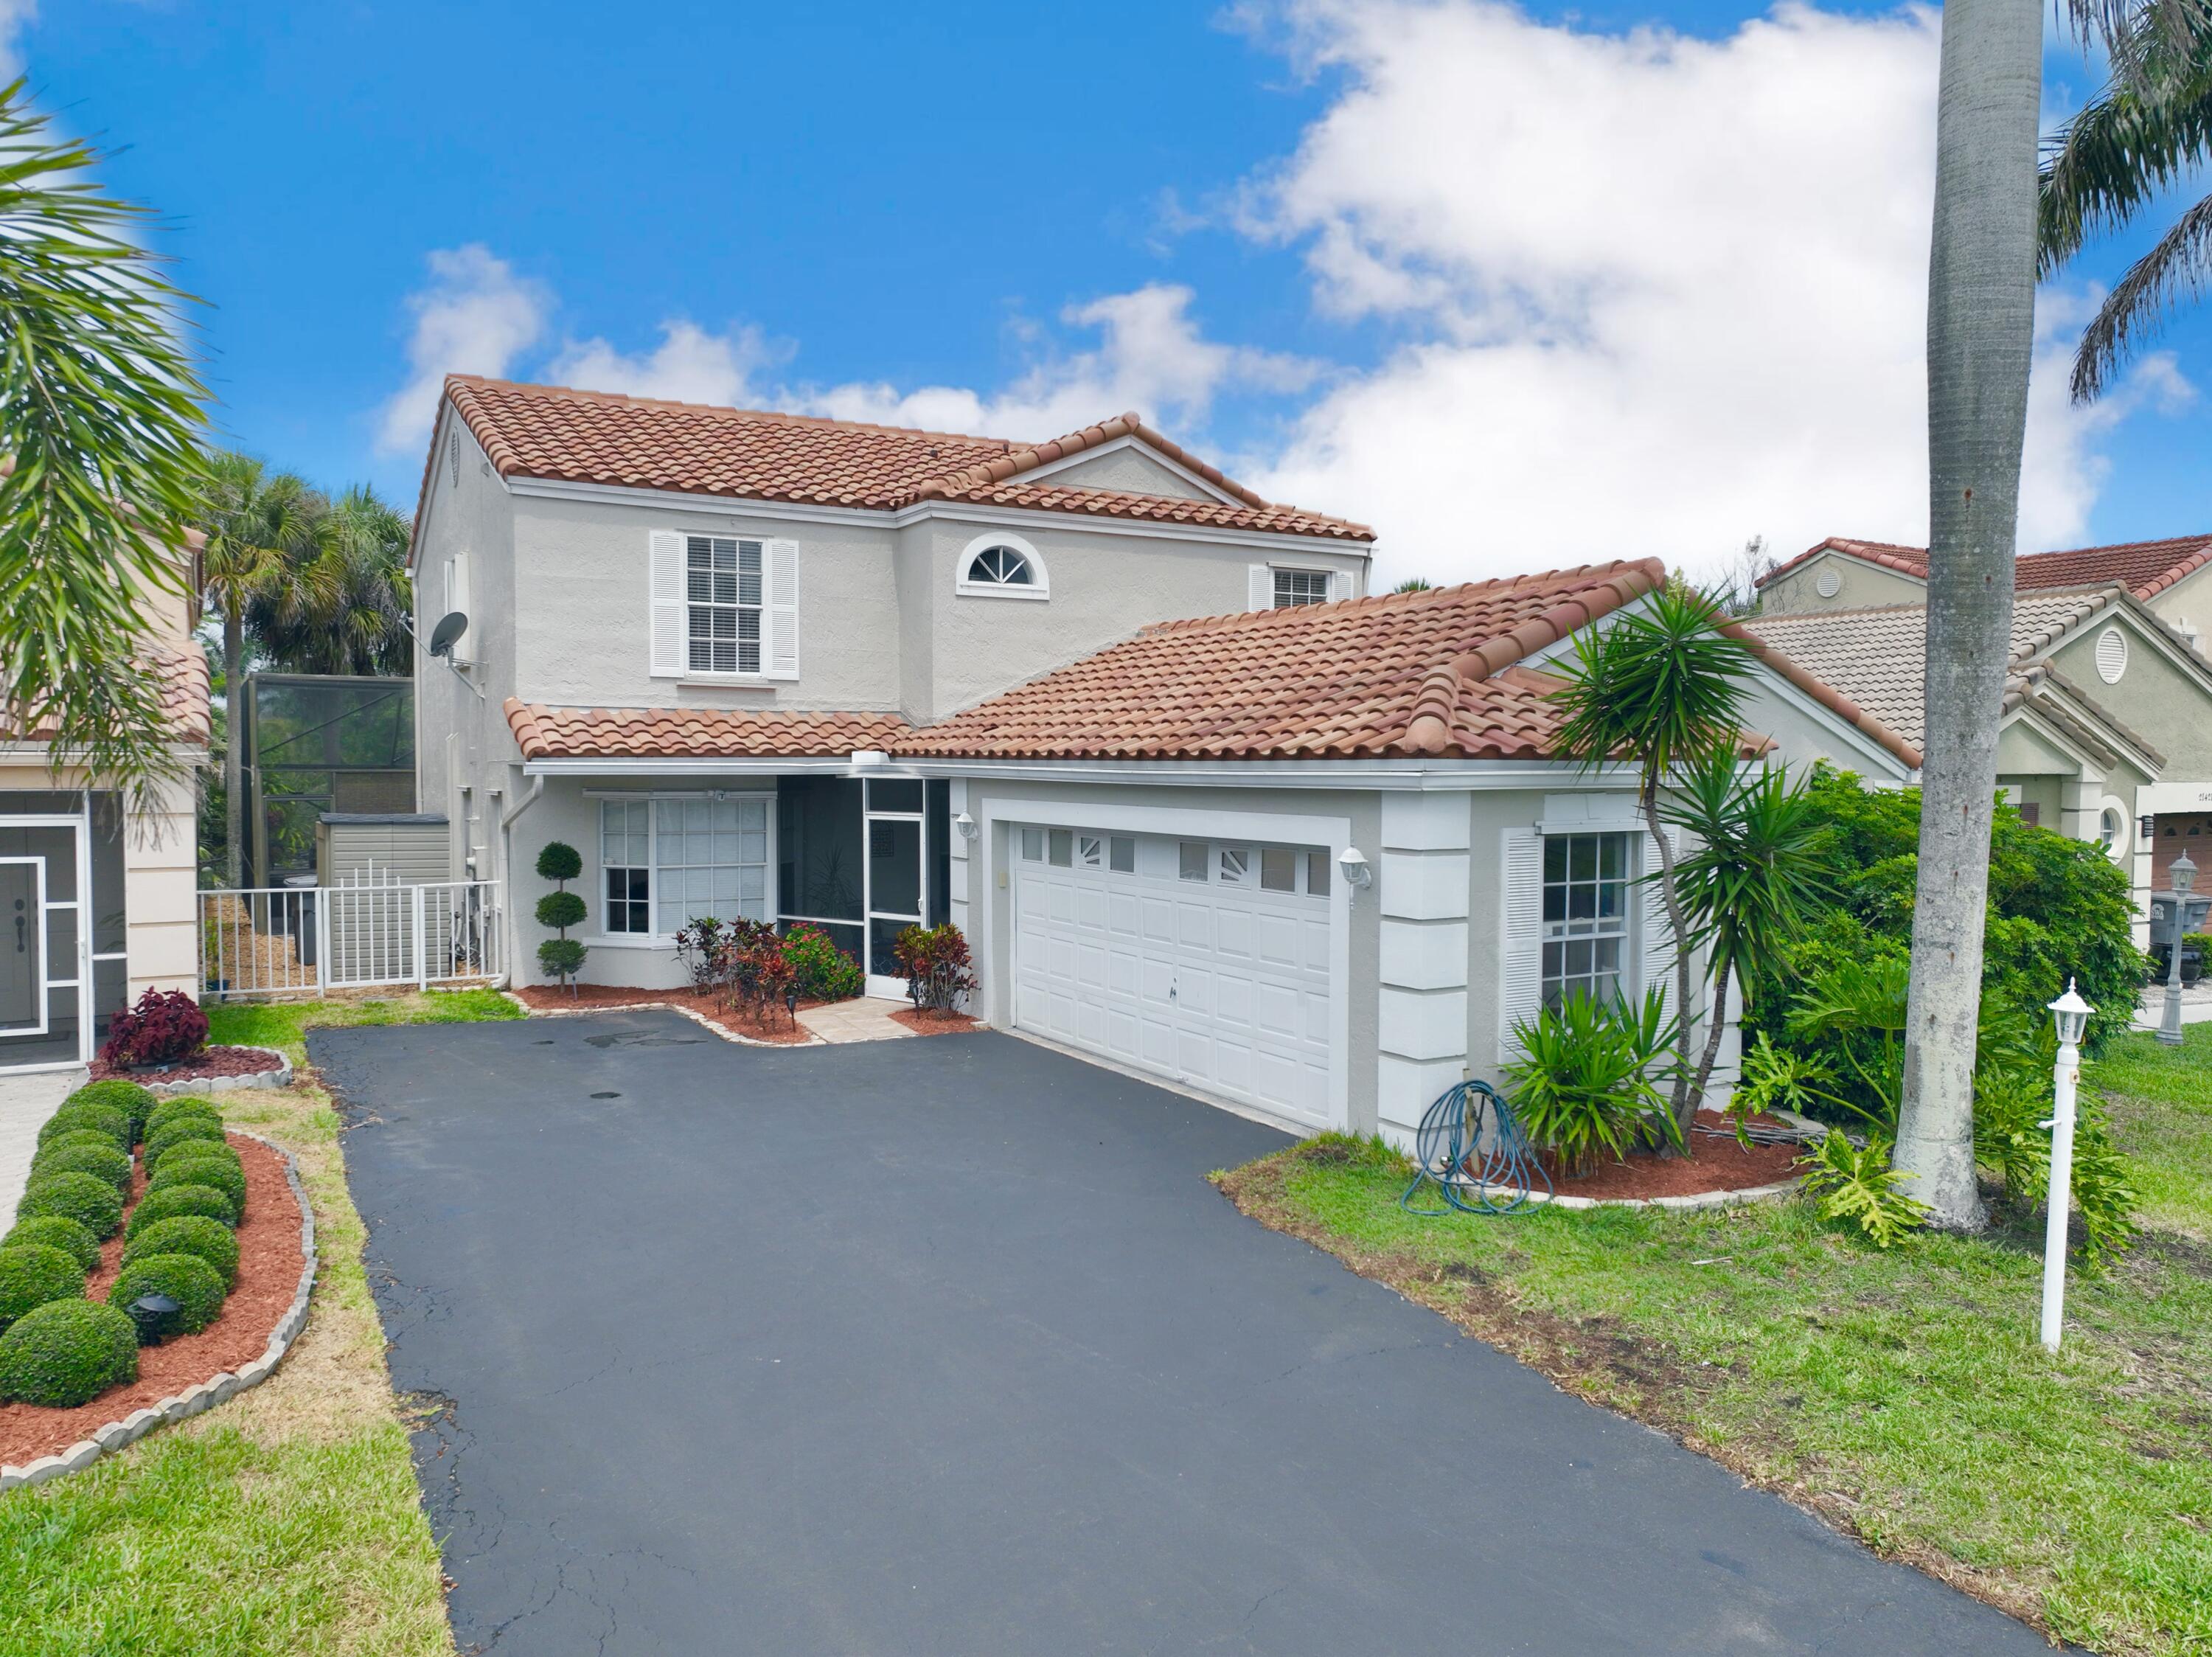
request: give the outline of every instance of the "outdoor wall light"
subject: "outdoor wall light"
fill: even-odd
[[[126,1310],[138,1328],[140,1344],[156,1344],[159,1340],[159,1328],[163,1320],[179,1309],[179,1303],[173,1298],[159,1292],[151,1292],[132,1301]]]
[[[2138,817],[2137,828],[2139,842],[2147,844],[2154,838],[2156,829],[2156,818],[2154,814],[2146,813]]]
[[[1338,857],[1339,867],[1346,883],[1353,888],[1364,889],[1372,884],[1373,870],[1369,860],[1355,847],[1347,847]]]
[[[954,827],[963,839],[972,840],[977,836],[978,829],[975,821],[969,813],[963,811],[952,819]]]

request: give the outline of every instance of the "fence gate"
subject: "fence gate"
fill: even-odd
[[[322,993],[331,990],[411,984],[422,989],[493,979],[505,971],[497,880],[402,883],[392,870],[369,868],[331,886],[208,890],[199,892],[199,977],[202,998]]]

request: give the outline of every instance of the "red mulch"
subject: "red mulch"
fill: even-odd
[[[910,1007],[895,1008],[890,1014],[892,1020],[921,1034],[930,1035],[965,1032],[981,1027],[979,1020],[963,1013],[928,1011]]]
[[[1793,1162],[1807,1148],[1790,1143],[1741,1148],[1730,1131],[1723,1138],[1692,1132],[1687,1156],[1662,1157],[1650,1152],[1632,1153],[1626,1162],[1600,1161],[1595,1172],[1581,1179],[1566,1178],[1547,1154],[1538,1154],[1558,1195],[1594,1199],[1648,1198],[1743,1190],[1774,1183],[1791,1177]],[[1726,1128],[1717,1112],[1701,1111],[1697,1118],[1699,1126]],[[1785,1124],[1763,1116],[1753,1119],[1760,1126],[1780,1127]]]
[[[234,1077],[280,1069],[283,1061],[279,1054],[258,1049],[234,1046],[210,1046],[197,1056],[167,1067],[117,1068],[96,1057],[88,1069],[92,1081],[119,1078],[143,1083],[167,1083],[200,1078]]]
[[[558,986],[533,985],[517,988],[510,991],[535,1011],[556,1012],[645,1006],[670,1006],[692,1011],[720,1028],[750,1039],[779,1044],[803,1044],[811,1038],[780,1010],[766,1020],[724,1008],[714,995],[690,989],[650,989],[580,984],[573,995]],[[798,1002],[800,1011],[826,1003],[803,998]]]
[[[236,1233],[240,1246],[239,1277],[216,1323],[197,1335],[176,1337],[140,1349],[138,1380],[72,1409],[52,1409],[16,1403],[0,1404],[0,1461],[18,1465],[65,1449],[101,1427],[261,1356],[277,1323],[293,1301],[304,1262],[300,1245],[301,1215],[278,1154],[257,1141],[229,1136],[243,1162],[247,1187],[246,1213]],[[119,1272],[124,1239],[120,1231],[103,1245],[101,1263],[88,1280],[89,1298],[100,1301]],[[131,1204],[144,1192],[143,1166],[134,1175]]]

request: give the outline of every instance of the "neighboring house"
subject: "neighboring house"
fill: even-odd
[[[915,921],[955,921],[972,941],[982,1018],[1295,1125],[1408,1136],[1427,1103],[1469,1073],[1494,1079],[1512,1021],[1568,989],[1638,990],[1667,964],[1628,778],[1557,758],[1547,658],[1665,578],[1656,559],[1411,594],[1364,598],[1372,538],[1361,526],[1264,502],[1128,416],[1037,446],[454,378],[448,383],[426,474],[415,556],[423,629],[445,611],[469,616],[457,671],[419,664],[420,808],[449,813],[472,871],[506,879],[517,977],[535,979],[537,850],[558,838],[584,855],[586,981],[652,986],[680,981],[671,935],[701,913],[819,923],[866,966],[871,994],[902,994],[890,941]],[[1839,700],[1771,675],[1772,712],[1805,740],[1864,740]]]
[[[70,1068],[90,1060],[111,1017],[149,988],[191,990],[197,986],[197,858],[194,768],[205,762],[210,733],[210,683],[205,655],[191,637],[195,603],[182,591],[157,594],[146,604],[148,631],[142,659],[160,679],[183,774],[159,789],[153,811],[134,821],[119,794],[74,766],[51,767],[48,728],[0,734],[0,1071]]]

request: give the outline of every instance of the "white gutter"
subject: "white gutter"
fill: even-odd
[[[542,797],[545,789],[545,777],[538,775],[515,803],[502,813],[500,821],[501,878],[508,888],[509,947],[507,953],[509,966],[491,987],[502,990],[507,989],[513,976],[512,965],[518,929],[514,923],[515,895],[512,878],[513,868],[511,831],[513,825]]]
[[[1611,762],[1592,769],[1571,761],[1547,762],[1426,759],[1290,759],[1236,761],[1115,760],[992,760],[891,756],[884,765],[857,765],[846,758],[562,758],[525,762],[525,774],[538,780],[551,777],[670,778],[811,775],[952,777],[984,780],[1045,781],[1433,791],[1527,788],[1567,789],[1633,786],[1635,768]]]

